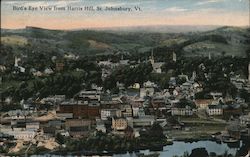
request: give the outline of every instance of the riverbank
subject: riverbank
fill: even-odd
[[[111,155],[117,153],[135,152],[141,150],[162,151],[164,146],[172,145],[174,141],[191,142],[205,140],[213,140],[211,135],[221,131],[225,129],[225,124],[220,123],[216,122],[216,124],[213,122],[205,124],[199,123],[193,123],[198,121],[202,122],[202,120],[198,118],[192,119],[186,118],[182,119],[185,123],[185,127],[178,130],[168,130],[167,128],[163,129],[157,125],[152,126],[152,127],[140,132],[140,137],[120,136],[112,133],[106,134],[101,132],[97,132],[90,135],[86,138],[80,139],[74,139],[69,137],[65,137],[61,135],[56,137],[56,141],[60,145],[55,149],[53,149],[53,153],[58,154],[67,154],[69,151],[71,154],[100,155],[104,154]],[[30,155],[38,152],[42,150],[46,153],[51,153],[51,151],[46,151],[41,147],[36,151],[36,145],[32,145],[31,149],[26,153]],[[11,155],[23,155],[24,151],[21,151]],[[26,150],[25,148],[21,150]]]
[[[216,125],[210,124],[194,124],[190,122],[191,123],[186,124],[186,126],[184,129],[178,130],[168,130],[164,131],[164,135],[176,141],[193,141],[208,140],[212,140],[211,135],[215,134],[215,133],[223,131],[225,128],[226,124],[218,123]]]
[[[200,148],[206,148],[208,153],[214,153],[218,155],[222,155],[226,152],[229,154],[235,155],[237,152],[237,150],[242,150],[246,149],[246,144],[242,141],[239,143],[241,144],[236,147],[232,147],[226,143],[216,143],[215,141],[207,140],[193,141],[189,140],[191,141],[175,141],[170,145],[162,146],[161,150],[144,149],[140,149],[131,151],[125,151],[127,150],[121,151],[88,151],[83,149],[78,151],[63,151],[59,150],[51,152],[52,151],[47,151],[47,152],[43,150],[43,152],[35,151],[31,155],[29,152],[28,156],[35,157],[51,157],[49,156],[58,157],[65,156],[69,157],[84,156],[104,156],[123,157],[138,157],[138,154],[145,155],[150,155],[155,153],[159,153],[159,157],[166,157],[181,156],[185,153],[191,153],[193,149]],[[11,154],[13,155],[18,156],[22,156],[25,154]],[[34,155],[35,154],[40,154],[40,156]],[[249,143],[248,142],[247,147],[249,147]]]
[[[188,154],[190,155],[194,149],[201,148],[205,148],[208,154],[213,154],[214,156],[212,157],[216,157],[221,155],[225,155],[226,152],[228,156],[230,153],[232,157],[236,156],[236,155],[244,146],[244,144],[241,144],[237,149],[233,148],[230,148],[227,144],[223,143],[219,144],[213,141],[205,141],[191,142],[189,143],[181,141],[174,141],[172,145],[168,145],[163,147],[163,150],[159,151],[143,150],[134,151],[130,152],[123,152],[110,154],[107,152],[102,154],[98,154],[92,155],[96,157],[98,156],[127,157],[149,157],[153,156],[155,157],[156,155],[159,157],[172,157],[176,156],[180,157],[184,155],[184,154]],[[93,156],[91,155],[86,155],[82,152],[73,152],[67,154],[67,157],[86,156]],[[60,155],[50,154],[46,154],[44,155],[33,155],[30,157],[57,157],[61,157]],[[246,152],[242,154],[245,155]]]

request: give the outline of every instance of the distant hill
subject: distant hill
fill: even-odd
[[[119,53],[123,52],[128,53],[140,53],[149,52],[151,48],[160,48],[163,53],[168,49],[171,48],[179,52],[177,53],[187,57],[204,56],[208,56],[209,52],[213,56],[228,55],[233,56],[246,57],[246,50],[249,49],[250,28],[230,27],[204,26],[203,27],[179,26],[144,26],[141,27],[112,28],[112,30],[107,29],[89,30],[52,30],[34,27],[28,27],[24,29],[18,29],[14,30],[8,29],[1,29],[1,43],[6,49],[5,53],[0,54],[0,57],[10,53],[14,54],[28,55],[32,53],[42,53],[48,55],[62,55],[69,52],[83,56],[88,55],[102,54]],[[11,47],[12,49],[7,49],[7,47]]]
[[[207,25],[202,26],[190,25],[151,25],[149,26],[132,26],[114,27],[95,28],[90,29],[92,30],[107,31],[119,33],[134,32],[142,32],[159,33],[178,33],[197,32],[202,32],[206,31],[213,30],[220,27],[221,26]],[[80,30],[79,28],[78,30]]]
[[[246,50],[249,49],[250,37],[250,30],[246,28],[232,27],[222,27],[217,29],[210,31],[202,33],[199,36],[200,40],[198,40],[184,47],[183,50],[186,56],[207,56],[210,54],[209,53],[213,56],[223,55],[246,57]]]

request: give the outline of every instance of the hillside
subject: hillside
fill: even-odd
[[[11,36],[13,35],[9,36],[1,37],[1,43],[8,45],[14,45],[23,46],[27,44],[28,43],[26,38],[21,36],[13,36],[15,35]]]
[[[162,42],[159,46],[162,50],[170,48],[176,50],[178,54],[187,57],[195,57],[199,56],[208,57],[210,52],[211,57],[224,56],[230,56],[247,57],[247,51],[249,51],[250,36],[250,32],[249,28],[229,27],[222,27],[211,31],[196,33],[186,33],[178,38],[173,37],[172,39],[166,40]]]
[[[26,27],[28,28],[15,30],[1,29],[1,43],[4,49],[0,56],[2,58],[7,57],[4,55],[28,55],[32,53],[61,56],[68,52],[80,55],[81,56],[87,55],[121,53],[121,52],[133,54],[138,52],[142,53],[149,52],[152,47],[160,49],[158,53],[165,53],[168,49],[172,49],[177,52],[177,54],[189,57],[202,56],[208,56],[209,52],[213,56],[228,55],[233,56],[246,57],[246,50],[249,49],[249,45],[250,33],[249,28],[227,27],[221,27],[214,30],[210,30],[203,32],[193,32],[185,33],[181,32],[177,33],[160,33],[155,30],[154,32],[132,32],[103,31],[97,30],[73,30],[69,31],[61,30],[51,30],[33,27]],[[0,62],[4,62],[3,58]]]
[[[246,29],[234,27],[222,27],[215,30],[204,33],[202,37],[206,37],[200,41],[190,44],[183,48],[184,52],[187,56],[197,55],[208,56],[209,52],[212,56],[218,56],[222,55],[229,56],[237,56],[246,57],[246,50],[249,49],[250,37],[250,33],[249,29]]]

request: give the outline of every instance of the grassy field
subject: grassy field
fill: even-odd
[[[197,140],[205,138],[210,138],[212,134],[216,133],[217,132],[223,131],[225,129],[225,125],[221,124],[222,125],[209,125],[205,124],[207,125],[199,125],[190,127],[186,127],[189,129],[185,130],[175,130],[164,132],[168,135],[167,136],[177,140],[190,139]]]
[[[180,44],[186,41],[187,41],[187,39],[179,37],[179,38],[170,39],[162,41],[160,44],[160,46],[171,46],[176,44]]]
[[[187,53],[183,53],[187,56],[208,56],[209,54],[210,53],[212,57],[215,56],[221,56],[223,51],[225,56],[244,56],[246,55],[245,52],[247,48],[245,45],[241,44],[236,45],[226,44],[216,42],[208,41],[201,41],[203,42],[199,42],[185,46],[183,50]]]
[[[111,46],[105,43],[94,41],[96,40],[88,40],[88,41],[90,45],[89,47],[91,48],[100,49],[106,49],[111,48]]]
[[[28,42],[28,41],[25,37],[17,36],[7,36],[5,37],[1,37],[1,42],[8,45],[14,45],[23,46],[27,44]]]
[[[172,130],[165,132],[167,136],[177,140],[182,140],[187,139],[196,140],[210,138],[212,134],[225,130],[226,125],[227,125],[226,123],[210,120],[201,119],[196,117],[183,117],[179,119],[179,120],[185,124],[185,129],[179,130]]]

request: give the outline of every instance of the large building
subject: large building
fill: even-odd
[[[6,133],[12,136],[14,136],[15,139],[24,140],[24,141],[28,141],[32,140],[35,136],[36,132],[33,130],[11,130],[7,132]]]
[[[116,131],[123,131],[127,128],[128,124],[127,120],[124,118],[113,117],[112,120],[112,129],[114,129]]]
[[[196,110],[195,108],[196,108],[195,104],[191,103],[183,102],[178,102],[173,104],[172,105],[171,112],[172,116],[192,116]]]
[[[123,117],[132,117],[132,112],[133,114],[132,110],[131,105],[123,105],[125,104],[121,105],[121,112]]]
[[[207,105],[213,104],[211,103],[215,100],[211,99],[196,99],[195,101],[195,105],[199,108],[205,109],[209,106]]]
[[[223,110],[221,105],[219,104],[217,105],[208,105],[206,111],[209,116],[219,116],[223,114]]]
[[[154,116],[149,115],[145,115],[143,116],[138,118],[134,118],[133,121],[133,126],[136,127],[148,127],[152,125],[154,125],[152,124],[156,121],[155,120]]]
[[[66,119],[65,126],[66,130],[70,132],[69,133],[71,136],[76,137],[86,136],[89,132],[91,130],[91,126],[92,124],[91,120],[83,119],[68,119],[67,121]]]
[[[68,102],[64,102],[59,105],[59,110],[56,112],[60,114],[65,113],[72,113],[74,118],[80,118],[78,117],[85,118],[92,118],[99,117],[100,115],[100,105],[98,104],[90,104],[80,103],[77,101],[70,101]]]
[[[188,106],[184,106],[186,107],[173,107],[171,110],[171,112],[172,116],[192,116],[194,112],[193,109]]]
[[[107,120],[108,118],[117,117],[121,117],[122,115],[122,114],[120,109],[101,109],[101,119],[103,120]]]
[[[155,73],[162,73],[162,66],[166,63],[162,62],[155,62],[154,57],[153,50],[152,48],[151,57],[150,55],[149,60],[152,66],[153,70],[152,72]]]
[[[83,90],[85,91],[80,91],[78,99],[79,98],[80,100],[87,101],[100,101],[101,97],[100,99],[101,92],[96,90],[88,91]]]
[[[100,91],[94,90],[92,91],[80,91],[76,98],[76,100],[65,101],[63,102],[59,105],[59,110],[56,112],[60,114],[65,113],[73,113],[73,118],[80,118],[78,117],[85,118],[95,118],[100,116],[100,95],[101,95]]]

